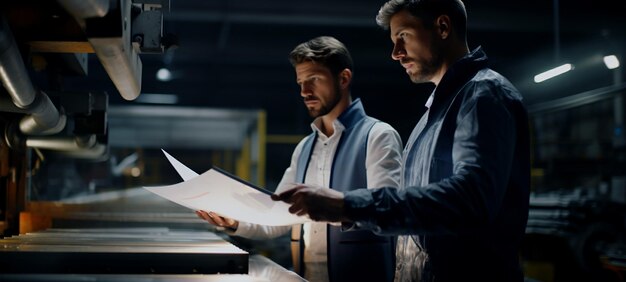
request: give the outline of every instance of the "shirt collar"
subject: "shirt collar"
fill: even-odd
[[[433,102],[434,98],[434,94],[435,92],[433,91],[427,100],[425,104],[426,109],[427,108],[430,108]]]
[[[317,132],[318,136],[325,136],[324,133],[320,130],[320,129],[322,125],[322,121],[321,117],[317,117],[311,124],[311,127],[314,132]],[[336,134],[339,132],[343,132],[345,128],[345,127],[338,119],[334,119],[333,124],[334,134]],[[325,137],[330,137],[332,136],[327,136]]]

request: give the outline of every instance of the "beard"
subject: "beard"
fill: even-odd
[[[432,78],[442,65],[442,59],[438,54],[434,54],[432,58],[426,59],[420,59],[418,60],[410,59],[406,61],[411,61],[415,63],[419,68],[414,72],[410,72],[408,73],[410,80],[414,83],[423,83],[430,82]]]
[[[319,109],[312,107],[307,108],[310,116],[313,118],[317,118],[318,117],[323,116],[331,112],[337,105],[341,99],[340,89],[339,84],[337,79],[333,79],[334,86],[334,90],[329,100],[327,101],[323,101],[316,97],[305,99],[305,101],[310,100],[318,100],[320,105]]]
[[[408,74],[411,81],[416,84],[430,82],[434,74],[436,69],[434,65],[430,64],[430,62],[423,62],[419,63],[421,68],[416,72],[410,73]]]
[[[408,58],[406,61],[415,63],[418,67],[417,71],[409,73],[408,74],[411,81],[416,84],[430,82],[433,76],[438,72],[441,67],[443,63],[443,58],[441,54],[438,50],[442,50],[440,44],[436,44],[434,39],[430,45],[431,52],[430,57],[426,58],[422,57],[423,58],[414,59]]]

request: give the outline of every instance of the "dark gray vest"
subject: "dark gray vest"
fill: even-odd
[[[395,237],[388,237],[378,236],[369,231],[360,231],[342,232],[340,227],[328,225],[328,269],[330,281],[393,281],[395,269]],[[367,143],[369,132],[377,120],[366,115],[360,100],[356,99],[337,119],[346,127],[340,138],[338,146],[334,156],[330,179],[330,188],[344,192],[367,187],[366,163],[367,149]],[[296,181],[304,183],[307,168],[317,137],[316,133],[311,133],[305,142],[297,164]],[[300,258],[303,258],[303,248],[300,248]],[[300,269],[304,269],[302,260],[300,260],[301,265]]]

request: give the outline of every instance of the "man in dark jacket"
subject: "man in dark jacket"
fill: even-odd
[[[343,222],[346,230],[369,229],[378,234],[400,234],[396,251],[397,264],[395,277],[397,281],[522,281],[523,277],[519,265],[517,250],[526,226],[529,196],[529,135],[526,111],[521,101],[521,96],[511,83],[499,74],[487,68],[487,58],[480,46],[470,52],[466,39],[466,10],[461,0],[391,0],[382,7],[377,18],[379,25],[390,29],[393,46],[392,59],[399,61],[412,81],[416,83],[431,82],[437,85],[426,104],[428,109],[416,126],[404,150],[402,169],[401,189],[360,189],[343,193],[311,186],[299,185],[274,197],[292,204],[290,213],[307,214],[314,220]]]

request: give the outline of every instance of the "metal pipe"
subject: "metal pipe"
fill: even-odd
[[[105,160],[108,156],[108,149],[107,145],[97,143],[91,148],[81,148],[76,150],[68,151],[59,151],[55,153],[61,153],[61,155],[66,157],[82,159],[101,160]]]
[[[28,137],[26,140],[26,147],[45,149],[65,151],[74,151],[94,148],[96,144],[96,135],[88,135],[86,136],[78,136],[70,137],[66,136],[54,137]]]
[[[130,101],[134,100],[140,95],[141,87],[141,81],[142,65],[137,53],[130,45],[124,42],[124,37],[114,37],[110,38],[87,38],[93,47],[95,52],[106,71],[123,98]]]
[[[25,134],[42,135],[59,133],[65,126],[66,122],[65,116],[60,114],[54,105],[45,93],[35,90],[27,72],[18,48],[5,19],[0,16],[0,79],[13,101],[16,107],[24,110],[28,113],[20,122],[20,130]]]
[[[41,92],[36,97],[35,102],[28,106],[28,110],[30,114],[23,117],[20,121],[19,127],[21,132],[27,135],[48,135],[55,134],[63,130],[66,124],[66,116],[59,113],[54,105],[46,94]]]
[[[26,108],[35,100],[36,92],[34,88],[23,63],[21,55],[7,23],[5,19],[1,16],[0,33],[0,78],[5,88],[10,95],[15,105],[21,108]]]
[[[6,93],[0,89],[0,112],[5,112],[18,113],[27,114],[28,110],[19,107],[15,105],[13,101],[10,97],[5,95]]]
[[[69,137],[68,136],[62,137],[28,137],[25,143],[27,147],[53,150],[55,154],[59,154],[66,157],[85,159],[101,159],[107,157],[108,149],[108,145],[97,143],[96,135],[90,135]]]
[[[96,17],[104,17],[108,13],[110,4],[108,0],[57,0],[58,3],[73,16],[78,19],[79,18],[83,19],[87,18]]]
[[[140,95],[141,87],[141,82],[142,64],[136,49],[131,44],[131,12],[132,4],[131,0],[119,1],[119,11],[121,18],[121,33],[117,36],[113,36],[98,34],[88,34],[88,39],[101,63],[123,98],[130,101],[135,99]]]

